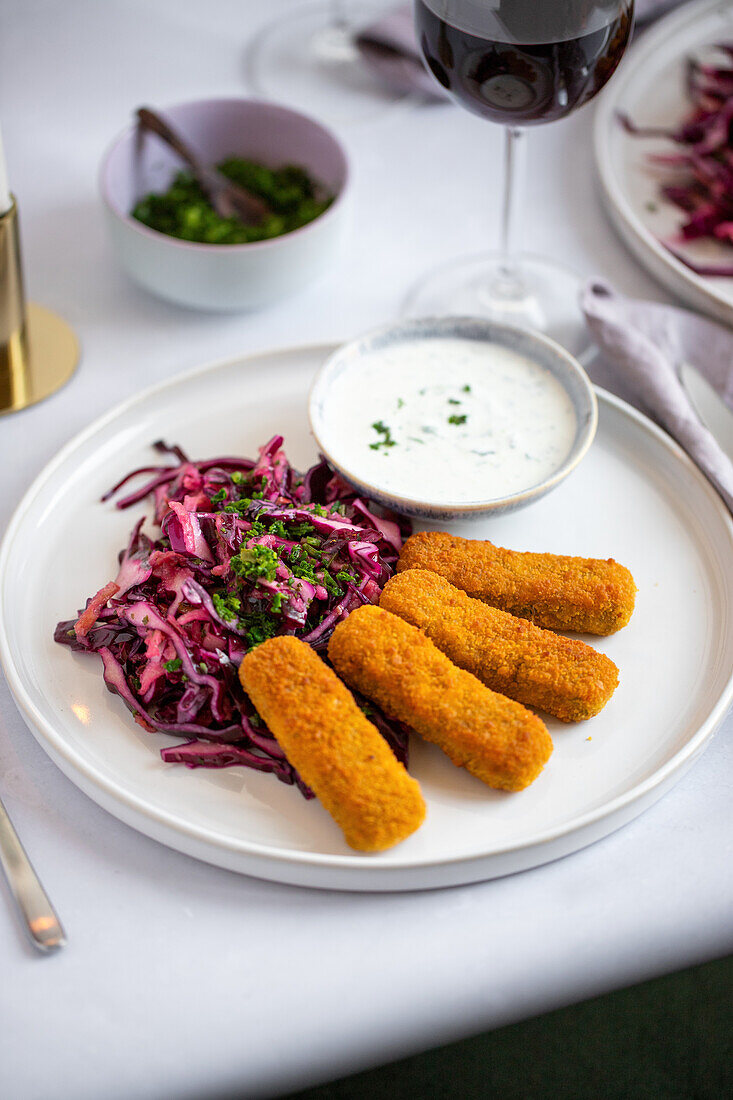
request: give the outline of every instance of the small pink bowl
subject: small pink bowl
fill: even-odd
[[[129,215],[137,200],[152,191],[164,192],[182,164],[175,154],[153,135],[140,135],[134,125],[127,128],[116,140],[103,158],[100,173],[100,187],[111,238],[123,267],[132,278],[154,294],[184,306],[221,311],[245,310],[267,305],[316,280],[335,262],[345,226],[347,204],[344,200],[349,174],[347,157],[336,137],[319,122],[298,112],[266,101],[232,98],[195,101],[170,107],[161,112],[209,163],[216,163],[228,156],[244,156],[274,167],[292,163],[304,168],[335,197],[330,207],[312,222],[279,238],[239,245],[210,245],[184,241],[153,231]]]

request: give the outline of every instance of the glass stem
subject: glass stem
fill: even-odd
[[[519,194],[522,189],[526,138],[522,129],[507,126],[505,131],[504,193],[503,198],[500,244],[501,261],[500,270],[501,293],[506,297],[515,297],[524,293],[520,273],[516,257],[517,227]]]
[[[349,30],[349,22],[347,17],[345,0],[331,0],[331,11],[330,22],[333,29],[346,34]]]

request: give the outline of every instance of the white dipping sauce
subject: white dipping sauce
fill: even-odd
[[[559,468],[570,451],[576,435],[577,421],[573,405],[564,388],[545,367],[509,348],[476,340],[453,337],[398,343],[372,351],[355,366],[336,375],[324,401],[331,455],[352,476],[390,493],[432,503],[463,503],[501,498],[539,484]]]

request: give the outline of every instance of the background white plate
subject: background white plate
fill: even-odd
[[[280,431],[292,461],[303,468],[316,457],[306,418],[307,392],[314,373],[334,348],[318,347],[256,355],[174,379],[118,407],[70,443],[35,481],[18,509],[0,551],[0,654],[14,695],[34,735],[63,771],[101,806],[142,832],[188,854],[231,869],[289,883],[358,890],[419,889],[480,880],[538,865],[590,843],[637,815],[678,779],[721,721],[733,692],[733,524],[714,491],[671,440],[628,407],[601,392],[599,433],[585,461],[558,489],[524,511],[450,529],[518,548],[617,558],[632,569],[640,590],[632,624],[615,636],[593,642],[621,667],[621,685],[600,717],[572,727],[548,720],[556,749],[543,775],[525,793],[495,793],[447,761],[437,748],[414,741],[411,768],[425,791],[429,817],[417,834],[390,852],[368,857],[350,852],[325,810],[271,777],[240,768],[193,771],[161,762],[158,749],[175,739],[146,733],[134,724],[122,702],[104,689],[99,659],[74,654],[52,642],[52,629],[116,572],[116,553],[125,542],[138,509],[123,512],[97,502],[104,490],[129,469],[155,459],[148,444],[161,437],[179,443],[194,458],[230,453],[254,454],[256,446]]]
[[[657,177],[652,174],[647,161],[648,153],[671,152],[676,148],[669,140],[644,138],[628,134],[618,122],[617,112],[625,112],[639,126],[675,127],[690,110],[684,87],[685,64],[688,57],[711,58],[711,46],[722,41],[733,41],[733,4],[718,0],[700,0],[668,15],[632,45],[615,78],[600,96],[594,123],[595,156],[605,205],[615,227],[633,253],[654,277],[688,304],[728,324],[733,323],[733,277],[700,277],[673,256],[659,241],[674,233],[684,216],[675,206],[659,199]],[[702,240],[685,245],[684,252],[697,263],[733,263],[733,246]]]

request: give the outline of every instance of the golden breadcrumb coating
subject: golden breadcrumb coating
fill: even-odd
[[[524,789],[538,776],[552,751],[552,741],[542,721],[523,706],[491,691],[471,674],[455,666],[420,630],[378,607],[365,605],[351,613],[335,630],[329,644],[329,657],[341,677],[392,715],[408,723],[421,737],[438,745],[457,766],[461,766],[491,787],[513,791]]]
[[[566,638],[472,598],[436,573],[422,569],[414,569],[393,577],[382,591],[380,606],[422,630],[441,651],[457,665],[471,673],[493,690],[525,704],[537,707],[566,722],[589,719],[603,708],[618,684],[618,669],[610,659],[579,640]]]
[[[344,832],[345,839],[352,848],[368,852],[388,849],[411,835],[424,820],[426,807],[417,781],[411,777],[374,725],[369,722],[339,678],[306,643],[289,635],[270,639],[251,651],[240,664],[239,675],[243,687],[292,764]]]
[[[550,554],[514,551],[495,546],[491,542],[465,539],[442,532],[430,532],[413,534],[404,544],[397,567],[397,573],[420,567],[438,573],[471,596],[548,629],[607,635],[617,631],[628,623],[634,608],[636,586],[630,571],[612,559],[604,560]]]

